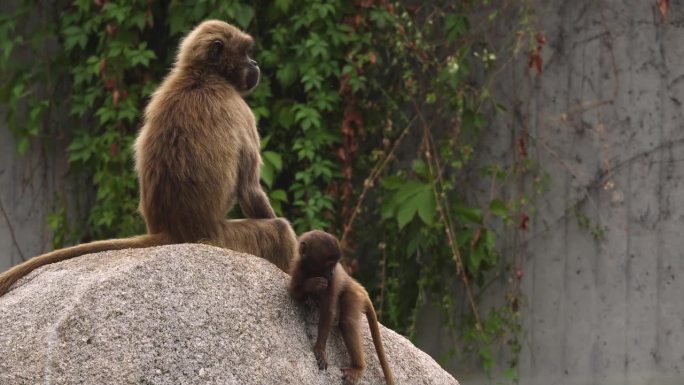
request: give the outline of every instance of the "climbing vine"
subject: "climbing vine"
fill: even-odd
[[[273,2],[222,1],[80,0],[58,2],[53,9],[39,9],[37,1],[23,0],[0,15],[0,102],[6,106],[7,125],[16,137],[18,155],[26,153],[32,143],[45,143],[58,136],[69,136],[68,156],[72,170],[87,174],[92,181],[94,198],[86,223],[69,227],[68,210],[58,209],[49,218],[57,246],[74,241],[130,235],[145,231],[137,212],[137,188],[130,151],[144,105],[173,62],[178,39],[195,24],[209,17],[229,21],[253,34],[259,45],[256,55],[265,76],[248,100],[258,120],[262,139],[264,164],[261,177],[276,211],[290,219],[298,232],[321,227],[339,235],[346,252],[345,265],[368,287],[385,324],[406,335],[415,336],[416,315],[428,300],[442,310],[444,324],[460,341],[450,354],[471,355],[487,369],[508,368],[508,377],[515,381],[518,350],[521,264],[503,258],[496,241],[502,231],[527,231],[530,195],[540,190],[546,177],[527,156],[525,132],[517,137],[514,161],[508,164],[474,162],[482,136],[491,134],[490,123],[497,114],[506,114],[507,107],[493,99],[490,87],[495,74],[516,54],[529,55],[530,68],[541,73],[543,38],[530,24],[526,2],[497,1],[427,2],[421,5],[383,0],[277,0]],[[480,300],[493,281],[508,277],[505,297],[487,309]],[[486,34],[502,14],[512,16],[510,38],[491,43]],[[504,195],[505,185],[533,181],[515,196]],[[511,361],[497,362],[495,351],[506,350]]]

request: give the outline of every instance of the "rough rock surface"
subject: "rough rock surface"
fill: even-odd
[[[152,248],[105,252],[85,256],[39,269],[19,282],[12,291],[0,298],[0,384],[237,384],[241,385],[286,384],[342,384],[339,368],[347,365],[348,361],[342,340],[335,328],[328,345],[329,366],[327,371],[318,371],[311,349],[315,340],[317,313],[314,305],[297,303],[290,299],[286,291],[288,276],[269,263],[253,256],[204,245],[186,244]],[[383,327],[383,341],[397,384],[459,384],[429,356],[416,348],[407,339]],[[384,379],[372,346],[367,326],[364,322],[365,351],[368,365],[361,384],[384,384]]]

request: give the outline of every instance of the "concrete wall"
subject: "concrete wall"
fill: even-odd
[[[31,257],[52,249],[52,235],[47,226],[48,216],[57,209],[65,208],[69,224],[83,223],[89,195],[92,195],[92,189],[83,183],[83,177],[69,171],[65,150],[69,143],[65,128],[72,124],[66,117],[67,113],[54,107],[50,109],[49,118],[44,128],[53,138],[49,141],[33,141],[24,155],[17,155],[15,139],[5,124],[6,107],[2,106],[0,110],[0,271]],[[18,24],[18,31],[29,30],[33,24],[46,23],[65,2],[59,1],[42,1],[26,24]],[[13,53],[17,60],[29,63],[38,55],[48,58],[59,48],[52,42],[48,42],[38,53],[20,49]],[[0,12],[14,11],[19,1],[0,1]],[[36,89],[37,94],[47,90]]]
[[[559,384],[684,385],[684,108],[684,1],[671,1],[667,22],[662,21],[655,1],[550,0],[533,2],[538,25],[546,34],[548,45],[543,49],[544,72],[538,76],[528,69],[525,54],[499,76],[494,96],[513,108],[496,123],[481,147],[484,161],[495,159],[510,163],[517,137],[527,137],[531,156],[551,174],[550,191],[534,203],[538,211],[531,219],[531,229],[503,240],[506,259],[522,258],[525,275],[521,286],[526,303],[523,309],[523,350],[520,357],[521,384]],[[495,379],[470,373],[456,358],[447,365],[462,383],[497,383]],[[449,347],[429,336],[434,329],[423,329],[422,338],[429,352],[438,356]],[[591,227],[605,231],[604,239],[596,239],[588,229],[579,227],[574,207],[589,218]],[[502,26],[498,38],[502,41],[515,32]]]
[[[77,203],[76,185],[69,175],[64,150],[67,143],[64,139],[52,144],[41,145],[34,143],[25,155],[19,156],[16,152],[15,140],[6,127],[0,124],[0,251],[0,271],[4,271],[11,266],[31,257],[52,249],[52,235],[47,226],[48,215],[64,204],[72,218],[83,209]],[[81,187],[81,196],[89,189]]]

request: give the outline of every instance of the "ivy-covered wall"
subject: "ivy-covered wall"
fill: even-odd
[[[17,0],[0,14],[0,102],[4,107],[6,126],[13,135],[17,159],[54,148],[58,138],[64,140],[70,175],[87,178],[80,186],[86,193],[86,217],[72,214],[69,191],[57,196],[45,220],[53,234],[53,246],[139,233],[144,229],[137,211],[137,188],[132,166],[131,147],[146,100],[172,64],[178,39],[197,22],[209,18],[228,20],[254,35],[259,45],[255,55],[264,71],[262,82],[248,100],[258,118],[263,145],[262,181],[277,212],[289,218],[298,232],[321,227],[338,235],[345,249],[345,266],[368,287],[384,324],[414,338],[417,314],[429,297],[446,317],[443,324],[462,335],[466,344],[450,351],[467,353],[481,369],[489,370],[498,362],[490,352],[500,349],[497,338],[513,341],[506,349],[516,356],[519,305],[514,284],[510,288],[511,297],[482,312],[477,297],[501,274],[511,275],[511,262],[500,259],[495,225],[513,224],[525,209],[526,201],[506,202],[498,193],[473,203],[468,198],[469,186],[496,180],[506,183],[517,175],[541,172],[528,158],[512,164],[475,165],[471,162],[490,117],[507,109],[490,94],[493,76],[512,58],[537,46],[537,32],[529,21],[527,4],[503,1],[406,3],[383,0],[250,2],[207,0],[196,1],[98,0],[58,1],[46,8],[33,0]],[[503,11],[512,12],[517,33],[501,44],[490,41],[488,33]],[[509,379],[516,378],[516,361],[501,362]]]

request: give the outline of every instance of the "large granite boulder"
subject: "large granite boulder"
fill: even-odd
[[[185,244],[143,249],[135,249],[98,253],[43,267],[23,279],[8,293],[0,299],[0,384],[234,384],[238,385],[289,384],[342,384],[339,368],[349,363],[341,337],[335,327],[328,346],[329,366],[327,371],[318,371],[311,349],[316,335],[317,312],[314,305],[296,303],[287,295],[288,276],[269,263],[253,256],[205,245]],[[405,338],[383,327],[383,341],[397,384],[459,384],[429,356],[416,348]],[[367,366],[361,384],[383,384],[384,380],[372,345],[367,326],[364,322],[364,340]]]

